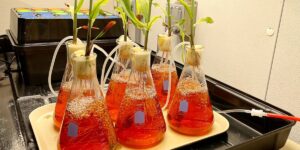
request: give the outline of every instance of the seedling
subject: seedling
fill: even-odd
[[[189,37],[190,45],[192,50],[195,50],[195,44],[194,40],[195,34],[195,29],[197,25],[205,22],[206,23],[210,24],[214,22],[212,18],[210,17],[200,18],[200,19],[196,21],[195,16],[196,16],[195,11],[195,0],[191,0],[190,6],[187,2],[186,2],[183,0],[178,0],[184,7],[186,10],[190,19],[190,27],[191,31],[190,35],[186,35]],[[184,35],[184,31],[182,31],[183,28],[181,27],[181,35]],[[179,25],[180,26],[184,25],[183,24],[182,21]]]
[[[87,43],[86,49],[85,56],[89,56],[93,46],[94,41],[98,38],[102,36],[116,24],[116,22],[114,21],[110,21],[102,31],[97,35],[95,39],[92,40],[91,37],[91,33],[93,26],[94,23],[99,14],[102,14],[104,11],[100,7],[106,4],[107,4],[108,0],[97,0],[93,5],[93,0],[90,0],[89,7],[89,16],[88,20]]]
[[[162,17],[159,16],[156,16],[152,18],[151,17],[151,12],[153,1],[154,0],[136,0],[136,14],[131,8],[131,0],[121,0],[120,3],[123,10],[128,17],[135,26],[142,30],[145,35],[144,48],[145,52],[148,48],[148,44],[149,32],[151,28],[158,19]]]

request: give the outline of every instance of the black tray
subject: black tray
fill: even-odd
[[[26,85],[40,85],[47,84],[48,80],[48,74],[50,66],[54,51],[58,43],[58,42],[33,43],[18,45],[13,38],[10,30],[7,30],[7,35],[9,38],[10,44],[15,52],[17,57],[19,61],[19,65]],[[53,67],[52,81],[56,82],[61,81],[65,69],[66,61],[66,49],[65,45],[62,45],[60,51],[58,52],[54,68]],[[116,38],[111,38],[109,39],[100,39],[95,41],[95,45],[96,44],[102,47],[108,54],[116,45]],[[97,61],[97,66],[102,66],[106,56],[96,51],[94,52],[98,54]],[[101,73],[101,67],[97,67],[97,72],[99,76]]]
[[[13,38],[15,39],[16,43],[20,45],[28,43],[56,42],[67,36],[72,35],[73,30],[72,27],[72,20],[70,15],[63,17],[59,17],[52,15],[45,17],[25,17],[16,12],[16,8],[12,8],[10,12],[10,29],[12,33]],[[112,28],[114,29],[109,31],[104,35],[100,39],[114,39],[118,37],[123,34],[122,21],[120,17],[113,15],[109,16],[100,16],[94,21],[94,26],[103,29],[108,22],[113,20],[118,23]],[[78,16],[78,26],[87,25],[88,20],[86,15],[84,15],[84,18]],[[86,38],[86,30],[78,30],[78,37],[83,40]],[[95,31],[97,32],[92,32],[92,37],[95,38],[99,32]],[[37,13],[36,15],[41,15]]]
[[[239,149],[243,150],[247,149],[251,150],[256,149],[256,150],[261,149],[265,150],[272,149],[278,149],[284,146],[292,127],[296,123],[293,121],[287,121],[279,119],[275,119],[252,117],[247,114],[232,114],[224,115],[228,120],[230,124],[230,127],[228,131],[220,135],[182,147],[181,149]],[[215,110],[233,109],[237,108],[250,109],[254,108],[281,114],[291,115],[291,114],[283,110],[265,102],[241,92],[212,78],[207,77],[207,81],[212,103]],[[29,113],[36,108],[51,102],[55,102],[56,98],[54,97],[43,97],[40,96],[36,97],[22,97],[17,100],[18,105],[17,110],[19,110],[19,121],[16,120],[23,129],[23,137],[28,149],[37,149],[37,147],[33,133],[28,118]]]

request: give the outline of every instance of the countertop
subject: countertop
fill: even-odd
[[[300,145],[297,143],[289,139],[288,139],[284,147],[280,149],[283,150],[300,150]]]
[[[12,111],[13,107],[12,108],[13,104],[12,99],[13,99],[10,85],[8,79],[7,79],[0,81],[0,132],[0,149],[7,150],[21,150],[26,149],[20,128],[14,121],[17,117],[14,111]],[[28,89],[24,91],[24,87],[20,86],[18,88],[20,89],[21,95],[28,95],[36,93],[36,92],[45,94],[48,92],[44,90],[38,90],[44,88],[31,87],[33,88],[29,90],[34,92],[35,93],[28,92],[30,93],[27,93]],[[286,143],[282,150],[298,150],[300,149],[300,145],[297,143],[289,139]]]

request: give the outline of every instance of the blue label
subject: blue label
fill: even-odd
[[[186,100],[182,100],[181,102],[180,100],[179,111],[182,112],[187,112],[188,110],[188,101]]]
[[[68,136],[71,137],[77,137],[78,135],[78,125],[75,123],[70,123],[68,126]]]
[[[135,112],[134,118],[134,122],[137,124],[144,124],[145,123],[145,119],[144,112],[142,111],[139,111]]]
[[[163,83],[163,90],[164,92],[168,92],[169,82],[169,80],[164,80]]]

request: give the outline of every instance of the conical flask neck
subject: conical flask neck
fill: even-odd
[[[74,62],[73,67],[74,67],[73,71],[75,79],[89,79],[96,78],[96,59],[97,55],[95,54],[91,54],[91,56],[76,56],[72,58],[73,64]]]
[[[131,41],[120,41],[119,44],[119,48],[118,53],[120,61],[121,60],[125,60],[123,61],[130,59],[132,51],[133,45]]]
[[[73,42],[74,41],[68,41],[67,43],[66,41],[66,46],[67,54],[66,52],[67,56],[67,63],[71,64],[72,62],[72,54],[77,51],[80,50],[85,50],[86,44],[81,42],[82,41],[78,41],[75,45]]]

